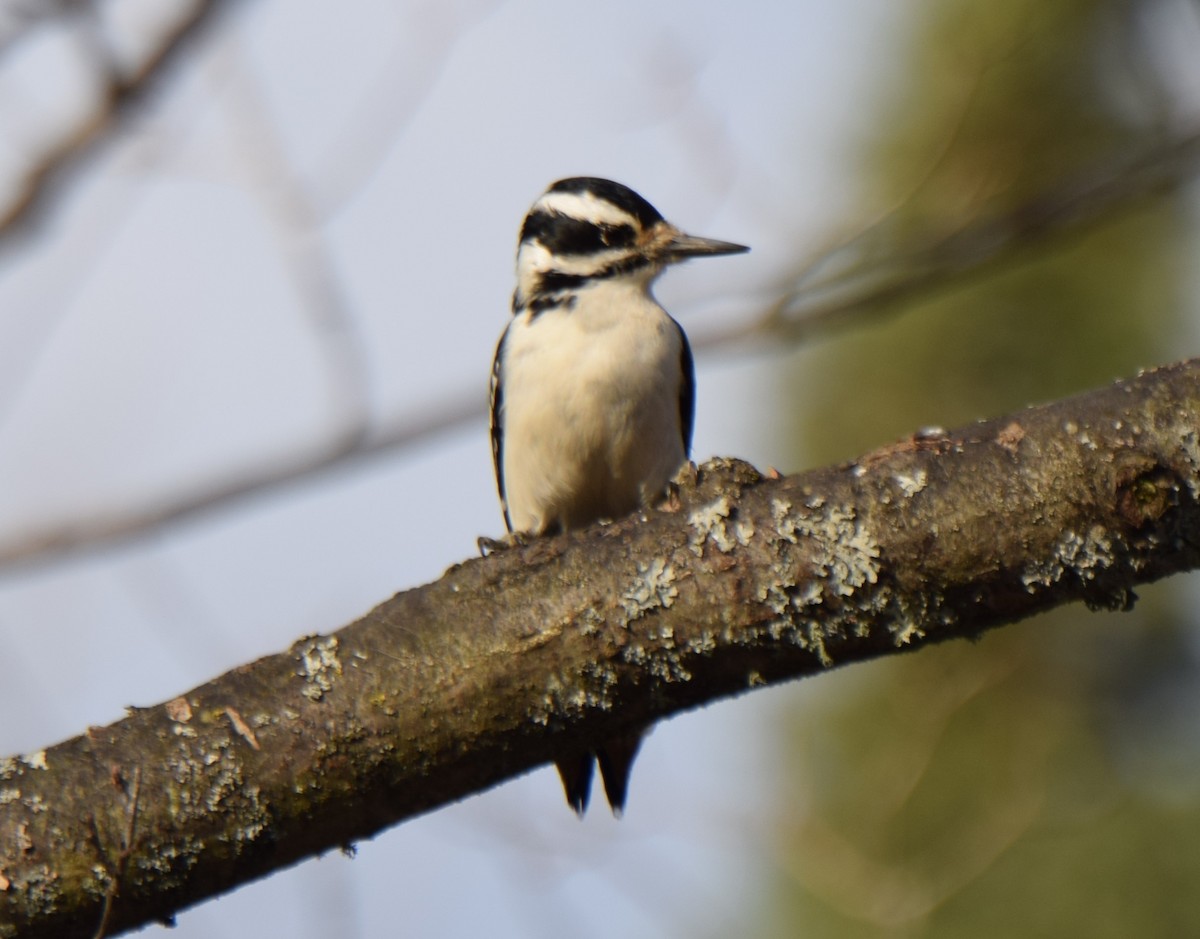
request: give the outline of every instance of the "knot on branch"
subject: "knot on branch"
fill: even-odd
[[[1133,530],[1139,530],[1158,521],[1169,511],[1178,505],[1182,481],[1170,468],[1156,462],[1151,463],[1139,461],[1138,465],[1127,466],[1118,473],[1115,485],[1116,507],[1121,519]]]

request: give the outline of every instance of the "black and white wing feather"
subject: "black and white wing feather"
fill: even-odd
[[[489,391],[489,417],[491,446],[497,487],[507,530],[511,532],[512,527],[505,487],[503,467],[503,439],[504,423],[503,378],[502,374],[505,344],[510,328],[506,327],[498,343],[492,366]]]
[[[681,364],[682,380],[679,397],[680,419],[684,455],[689,459],[693,434],[695,409],[695,374],[693,357],[686,334],[679,324],[675,323],[681,343]]]

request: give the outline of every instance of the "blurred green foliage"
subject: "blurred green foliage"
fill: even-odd
[[[1181,594],[1194,586],[1179,580],[1148,590],[1131,614],[1100,614],[1074,608],[992,633],[977,644],[957,643],[836,673],[781,722],[788,753],[772,825],[776,880],[759,928],[763,935],[1009,937],[1200,935],[1200,907],[1191,886],[1200,880],[1200,745],[1196,650]],[[950,426],[1078,392],[1187,353],[1177,347],[1186,258],[1196,245],[1177,197],[1156,193],[1081,237],[1039,244],[987,276],[908,304],[896,314],[797,353],[788,399],[805,401],[794,428],[804,466],[849,458],[929,425]],[[889,244],[952,230],[972,218],[1012,208],[1071,180],[1105,158],[1134,152],[1158,139],[1168,109],[1144,26],[1165,0],[1008,0],[926,0],[914,22],[904,70],[872,105],[862,172],[869,213],[898,205],[886,228]]]

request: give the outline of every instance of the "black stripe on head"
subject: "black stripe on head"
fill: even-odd
[[[587,275],[567,273],[554,270],[547,271],[539,275],[533,294],[534,299],[529,305],[536,308],[536,303],[542,303],[546,309],[547,301],[551,297],[549,305],[561,305],[563,298],[572,292],[592,282],[631,273],[655,263],[644,255],[632,254],[610,263]],[[514,297],[514,312],[518,308]]]
[[[536,240],[553,254],[561,256],[588,255],[614,248],[630,247],[636,239],[636,233],[632,226],[624,224],[597,223],[542,210],[529,213],[522,227],[520,238],[521,242]]]
[[[574,177],[556,181],[547,192],[589,193],[612,204],[637,218],[643,228],[648,228],[663,220],[663,216],[643,197],[628,187],[607,179],[592,177]]]
[[[589,280],[596,280],[628,274],[643,268],[652,266],[657,263],[650,258],[642,254],[632,254],[612,262],[589,276]]]

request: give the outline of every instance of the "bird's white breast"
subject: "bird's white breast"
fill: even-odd
[[[519,313],[510,325],[503,349],[503,474],[506,499],[513,530],[540,532],[552,527],[577,528],[597,520],[619,517],[657,497],[686,458],[680,414],[682,339],[678,327],[640,285],[609,282],[579,291],[572,305]]]

